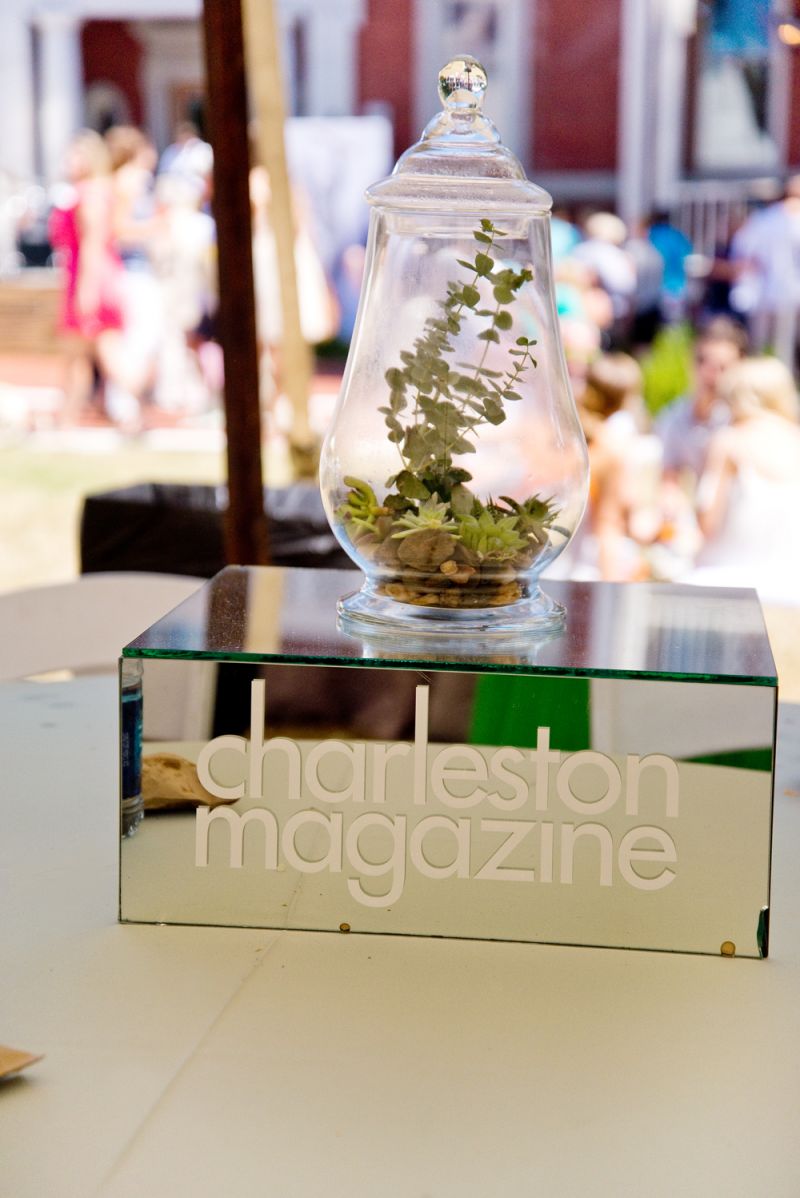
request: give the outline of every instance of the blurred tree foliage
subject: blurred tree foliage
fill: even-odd
[[[674,399],[686,393],[692,386],[692,363],[694,340],[694,334],[689,324],[665,325],[657,334],[649,351],[641,359],[644,383],[644,397],[647,408],[651,415],[655,415]]]

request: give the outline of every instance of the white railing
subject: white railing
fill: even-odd
[[[753,180],[683,180],[678,184],[671,210],[672,219],[690,239],[697,253],[709,257],[714,257],[718,247],[727,245],[731,235],[746,216],[753,201],[759,198],[778,198],[781,192],[780,179],[774,178]]]

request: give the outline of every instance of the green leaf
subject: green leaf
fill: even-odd
[[[430,494],[425,486],[419,480],[415,475],[408,470],[403,470],[397,476],[395,482],[400,495],[408,499],[429,500]]]
[[[457,431],[462,420],[460,410],[453,404],[446,401],[436,405],[435,409],[429,416],[430,423],[442,437],[452,434]]]
[[[431,388],[433,381],[433,375],[431,370],[422,365],[416,365],[410,372],[412,382],[421,390],[428,392]]]
[[[450,499],[450,506],[455,516],[462,516],[470,514],[472,510],[474,501],[474,497],[467,487],[460,483],[452,488]]]
[[[512,390],[505,390],[501,393],[505,399],[513,401],[518,401],[522,399],[522,396],[518,393]]]
[[[475,264],[467,260],[457,259],[457,263],[463,267],[471,271],[475,271]]]
[[[495,327],[499,329],[506,330],[511,329],[513,322],[510,312],[502,311],[495,316],[494,321]]]
[[[521,336],[516,339],[516,344],[519,346],[528,346],[530,343],[528,338],[524,336]]]
[[[492,245],[492,237],[486,233],[480,231],[476,231],[473,235],[477,241],[482,243]]]
[[[462,375],[457,375],[457,382],[452,383],[453,389],[463,394],[475,396],[482,395],[485,389],[478,380]]]
[[[482,253],[478,253],[475,259],[474,268],[478,275],[485,276],[491,272],[493,265],[493,259],[487,255]]]
[[[462,293],[463,302],[467,307],[474,308],[480,300],[480,292],[475,286],[468,284],[464,286]]]
[[[413,426],[407,429],[405,439],[405,451],[407,456],[412,458],[427,455],[427,447],[423,431],[419,427]]]
[[[493,289],[494,296],[498,303],[506,305],[513,302],[514,296],[510,287],[500,284]]]
[[[494,328],[490,328],[479,334],[477,339],[492,342],[499,343],[500,340],[499,335]]]
[[[398,494],[389,494],[384,498],[383,505],[391,511],[395,512],[408,510],[412,506],[411,502]],[[387,481],[387,486],[392,484],[396,480],[392,479]]]
[[[494,228],[492,221],[487,218],[482,218],[480,222],[481,227],[484,231],[488,232],[492,232]]]
[[[460,363],[459,365],[465,369],[472,369],[478,376],[490,379],[496,379],[502,377],[502,372],[485,367],[473,367],[468,364]]]
[[[487,397],[484,403],[484,415],[488,422],[496,426],[505,421],[506,417],[500,402],[491,397]]]
[[[392,390],[402,390],[406,385],[405,373],[398,368],[394,367],[387,370],[384,377],[386,382]]]

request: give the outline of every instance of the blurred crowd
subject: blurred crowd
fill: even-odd
[[[72,139],[65,156],[63,177],[48,196],[47,239],[62,282],[58,329],[67,359],[61,422],[70,426],[97,415],[129,434],[173,416],[194,416],[218,406],[222,383],[222,358],[214,333],[217,301],[216,234],[212,212],[213,154],[194,126],[186,121],[177,128],[174,141],[159,157],[148,135],[133,126],[112,126],[104,135],[84,129]],[[271,231],[269,178],[256,162],[250,176],[257,325],[266,391],[280,389],[281,310],[275,240]],[[298,188],[294,205],[296,235],[295,252],[302,329],[309,343],[316,344],[334,337],[339,324],[337,300],[316,251],[308,206]]]
[[[574,578],[621,580],[655,579],[727,586],[756,586],[764,601],[780,604],[800,603],[800,535],[795,514],[800,498],[800,424],[795,382],[796,320],[800,291],[791,271],[798,269],[800,242],[800,185],[791,180],[784,198],[752,214],[735,231],[699,282],[690,241],[661,214],[630,231],[614,213],[592,213],[578,226],[559,213],[554,223],[554,271],[568,366],[589,449],[591,472],[589,508],[580,530],[552,572]],[[680,322],[692,326],[693,362],[685,391],[657,410],[647,401],[643,368],[653,341],[674,332]]]
[[[553,571],[576,578],[686,580],[760,586],[763,597],[776,602],[800,602],[800,541],[794,514],[800,500],[800,432],[794,380],[800,295],[800,179],[789,179],[784,196],[751,210],[705,260],[663,211],[629,227],[613,211],[555,212],[551,227],[555,290],[566,360],[591,456],[591,493],[587,518]],[[48,234],[62,282],[60,329],[69,352],[62,421],[77,424],[94,411],[129,433],[143,428],[156,413],[196,414],[217,406],[222,382],[221,352],[215,340],[216,274],[211,148],[187,122],[160,157],[144,132],[132,127],[111,127],[104,136],[84,130],[73,139],[66,156],[63,179],[50,196]],[[348,299],[334,289],[317,251],[312,210],[298,187],[295,192],[295,255],[302,330],[312,345],[347,335],[352,327],[351,299],[359,290],[363,242],[344,253]],[[281,392],[281,310],[275,240],[271,230],[269,176],[255,159],[250,178],[257,324],[267,401]],[[682,389],[653,397],[646,384],[648,364],[661,341],[681,335],[693,359]]]
[[[62,181],[53,189],[47,233],[62,280],[59,329],[68,355],[63,422],[77,423],[89,409],[100,411],[126,432],[141,429],[154,407],[198,408],[219,386],[219,352],[213,341],[213,316],[216,303],[216,272],[213,220],[209,211],[212,160],[210,148],[191,125],[178,128],[175,141],[159,159],[151,140],[138,128],[114,125],[104,136],[86,129],[78,133],[67,148]]]

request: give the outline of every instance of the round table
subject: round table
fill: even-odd
[[[24,682],[1,686],[0,1040],[45,1055],[42,1061],[0,1088],[0,1192],[14,1198],[149,1198],[379,1196],[450,1198],[525,1194],[705,1198],[797,1197],[800,1168],[800,707],[782,708],[775,806],[771,955],[765,962],[641,952],[399,937],[117,924],[117,849],[116,679],[105,675],[47,684]]]

